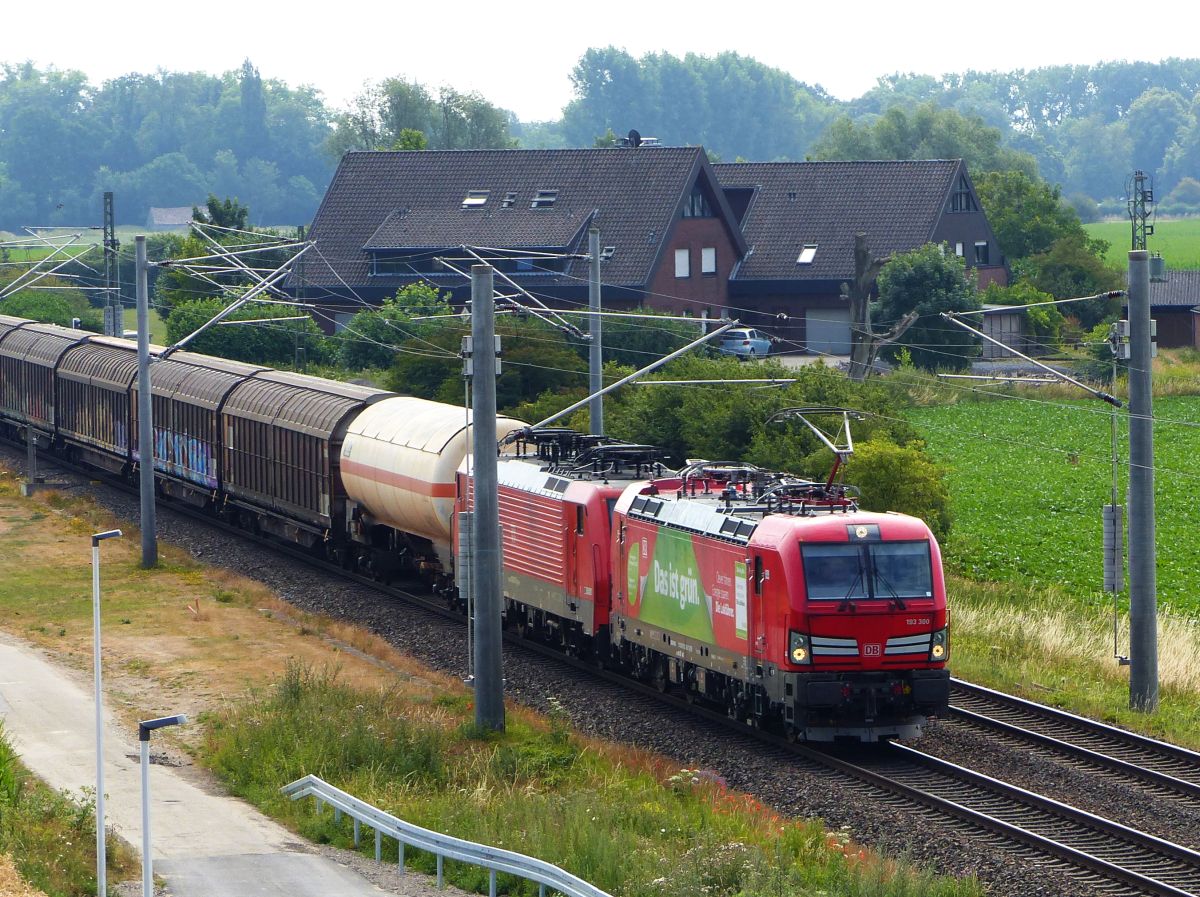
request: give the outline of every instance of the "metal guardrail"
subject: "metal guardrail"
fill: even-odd
[[[539,883],[539,897],[544,897],[548,888],[570,897],[612,897],[608,893],[550,863],[515,852],[491,847],[429,830],[401,820],[329,784],[316,776],[308,775],[280,789],[294,800],[310,796],[315,797],[318,813],[325,803],[333,807],[336,821],[344,813],[354,820],[354,844],[359,845],[362,824],[375,831],[375,859],[381,861],[382,837],[397,839],[399,850],[398,865],[404,869],[406,845],[432,853],[436,856],[438,888],[444,886],[443,866],[446,858],[473,864],[489,870],[489,896],[497,897],[497,873],[504,872]]]

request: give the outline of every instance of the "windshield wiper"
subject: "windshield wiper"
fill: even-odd
[[[851,583],[843,599],[839,602],[838,611],[845,611],[856,612],[856,607],[850,596],[854,593],[855,589],[863,580],[863,570],[860,564],[858,573],[856,577]]]
[[[892,596],[891,602],[898,610],[906,610],[906,604],[896,590],[882,573],[876,567],[875,572],[875,579],[878,584],[882,584],[891,592]]]

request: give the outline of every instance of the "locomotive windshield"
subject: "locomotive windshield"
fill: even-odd
[[[809,598],[815,600],[855,600],[929,598],[933,592],[930,547],[927,541],[904,542],[834,543],[802,543],[801,548],[804,572]]]

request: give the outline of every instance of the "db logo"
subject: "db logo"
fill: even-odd
[[[877,657],[881,656],[881,645],[876,643],[866,644],[863,647],[863,655],[869,657]]]

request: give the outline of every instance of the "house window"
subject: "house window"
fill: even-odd
[[[685,248],[675,250],[675,278],[688,278],[690,275],[690,250]]]
[[[978,211],[978,207],[972,194],[968,183],[965,176],[960,176],[959,180],[951,197],[951,212],[971,212]]]
[[[986,265],[990,264],[989,259],[989,244],[985,241],[981,241],[974,244],[975,256],[975,265]]]
[[[717,272],[716,249],[710,247],[702,248],[701,261],[701,271],[702,275],[715,275]]]
[[[462,202],[462,208],[465,209],[482,207],[487,201],[490,194],[489,190],[470,190]]]
[[[698,185],[694,186],[684,207],[682,217],[687,218],[691,218],[712,217],[711,209],[701,189]]]
[[[955,242],[955,254],[960,258],[964,256],[964,244],[961,242]]]
[[[801,252],[797,259],[797,264],[802,265],[809,265],[813,264],[818,247],[818,244],[804,244]]]
[[[510,208],[515,204],[517,193],[512,191],[511,191],[506,193],[502,203],[503,208]]]
[[[531,204],[531,208],[548,208],[554,205],[558,194],[558,190],[548,189],[538,190]]]

